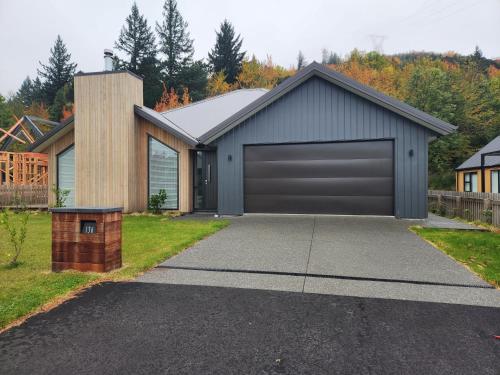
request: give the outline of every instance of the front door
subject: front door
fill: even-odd
[[[204,211],[213,211],[217,210],[217,164],[216,151],[196,151],[195,155],[194,176],[194,206],[195,210]]]

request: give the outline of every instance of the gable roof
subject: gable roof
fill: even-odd
[[[304,82],[312,77],[316,76],[326,80],[351,92],[402,116],[429,129],[434,132],[441,135],[449,134],[457,129],[455,126],[434,117],[407,104],[379,92],[344,75],[326,67],[316,62],[313,62],[293,76],[289,78],[273,89],[260,97],[199,137],[200,142],[205,143],[210,143],[227,132],[265,107],[269,105]]]
[[[199,143],[197,139],[188,133],[183,129],[179,127],[174,123],[170,121],[160,113],[152,109],[142,106],[134,105],[134,111],[137,115],[146,120],[181,139],[187,143],[193,146],[197,145]]]
[[[38,139],[29,147],[29,151],[34,152],[38,152],[42,150],[52,143],[66,134],[74,128],[74,114],[68,118],[54,127],[42,137]]]
[[[481,155],[485,153],[493,152],[497,151],[500,152],[500,136],[499,135],[464,162],[460,166],[456,168],[456,170],[467,169],[472,169],[481,168]],[[500,156],[487,156],[485,159],[485,166],[493,166],[500,165]]]
[[[236,113],[268,92],[270,90],[260,88],[254,89],[240,89],[192,103],[188,105],[166,111],[160,114],[172,123],[183,129],[194,137],[198,138]]]

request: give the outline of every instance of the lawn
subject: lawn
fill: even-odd
[[[413,230],[419,235],[433,244],[438,248],[458,261],[464,264],[488,282],[500,288],[500,234],[488,231],[481,232],[477,231],[468,231],[428,228],[414,227]]]
[[[33,213],[30,218],[26,243],[19,259],[20,265],[14,268],[5,267],[7,253],[10,249],[5,230],[0,228],[0,318],[0,329],[19,318],[36,310],[43,306],[60,300],[76,289],[103,280],[127,280],[149,269],[161,261],[174,255],[199,240],[225,227],[228,223],[224,221],[215,221],[173,220],[163,216],[139,216],[125,215],[123,221],[123,243],[122,247],[123,265],[121,269],[106,274],[84,273],[69,271],[58,273],[51,273],[51,221],[49,213]]]

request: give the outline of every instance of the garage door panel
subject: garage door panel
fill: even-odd
[[[278,177],[283,178],[290,177],[303,178],[326,177],[392,177],[393,173],[393,163],[392,159],[385,158],[383,159],[363,159],[341,160],[291,160],[269,161],[254,161],[245,163],[245,176],[252,178],[269,178]]]
[[[392,158],[392,141],[381,141],[377,142],[369,141],[363,142],[337,142],[333,148],[331,143],[301,144],[294,144],[292,148],[290,145],[259,145],[258,147],[248,146],[245,151],[245,157],[246,161],[261,161],[284,160],[304,160],[319,159],[326,160],[345,159],[347,160],[359,158],[373,159],[384,158]],[[279,147],[279,153],[275,152]]]
[[[266,194],[273,191],[273,194],[298,195],[319,195],[326,196],[333,195],[354,196],[358,195],[371,196],[388,196],[392,195],[393,187],[393,179],[390,177],[378,177],[366,178],[361,178],[264,178],[245,178],[246,193],[251,195]]]
[[[246,146],[244,152],[244,178],[245,212],[292,213],[300,213],[393,215],[394,188],[393,141],[370,141],[368,142],[354,142]]]
[[[338,214],[361,215],[393,215],[393,196],[330,196],[278,195],[245,195],[245,207],[252,207],[252,212],[290,213],[319,214]]]

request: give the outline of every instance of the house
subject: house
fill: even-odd
[[[500,136],[498,136],[489,143],[456,168],[456,190],[460,192],[484,192],[499,193],[500,181]]]
[[[97,73],[80,73],[75,76],[75,115],[36,142],[31,150],[49,153],[49,178],[52,184],[71,190],[69,204],[80,206],[123,206],[126,213],[146,209],[149,196],[164,188],[167,193],[166,209],[178,209],[184,212],[203,210],[217,212],[223,215],[239,215],[245,213],[312,213],[390,215],[402,218],[423,218],[427,216],[427,166],[428,142],[435,137],[453,132],[455,127],[316,63],[312,63],[272,90],[240,90],[159,114],[142,105],[142,79],[127,71],[108,71]]]
[[[24,150],[25,146],[33,143],[51,129],[59,124],[59,123],[40,118],[36,116],[30,116],[26,115],[18,119],[14,125],[7,130],[0,128],[0,152],[5,151],[17,151],[20,149]]]

